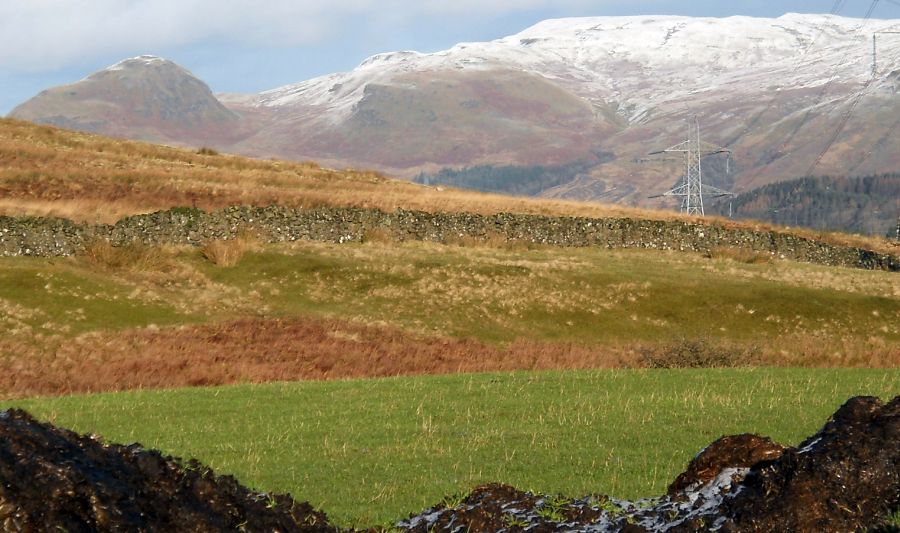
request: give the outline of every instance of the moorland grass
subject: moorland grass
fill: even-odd
[[[628,498],[658,495],[698,450],[723,434],[754,432],[793,446],[817,430],[840,404],[853,395],[875,395],[886,399],[900,393],[900,370],[717,369],[550,372],[464,375],[329,382],[308,382],[135,392],[4,402],[3,407],[20,406],[58,425],[98,434],[112,442],[138,442],[185,458],[194,457],[260,490],[285,491],[323,508],[340,524],[368,525],[396,520],[484,482],[504,482],[526,489],[577,496],[597,492]]]
[[[196,321],[189,313],[179,311],[163,298],[143,292],[136,286],[109,272],[97,269],[94,263],[76,266],[69,260],[57,258],[0,258],[0,334],[7,337],[24,336],[33,341],[49,336],[57,335],[70,336],[97,330],[173,324]]]
[[[240,245],[239,252],[228,256],[188,247],[141,248],[138,253],[69,258],[0,258],[0,398],[166,387],[312,379],[332,379],[476,371],[703,366],[900,367],[900,278],[894,273],[833,268],[778,261],[759,265],[674,252],[630,250],[481,247],[412,243],[331,244],[307,242],[288,245]],[[321,354],[295,349],[294,344],[322,347]],[[232,343],[241,331],[247,339]],[[222,244],[229,251],[237,240]]]
[[[329,244],[310,242],[253,249],[245,247],[226,266],[202,257],[206,249],[157,249],[159,272],[142,269],[99,269],[96,262],[74,259],[46,258],[0,258],[0,302],[34,311],[34,316],[23,321],[36,329],[47,323],[75,332],[101,328],[115,330],[150,324],[192,323],[248,316],[312,316],[348,318],[364,323],[388,324],[421,334],[472,338],[487,342],[509,342],[518,340],[559,341],[589,344],[619,341],[667,341],[702,337],[750,342],[793,335],[814,335],[824,344],[844,339],[878,339],[887,344],[900,342],[900,279],[896,274],[825,267],[787,262],[752,264],[705,258],[700,255],[637,250],[573,249],[542,248],[526,250],[413,243]]]

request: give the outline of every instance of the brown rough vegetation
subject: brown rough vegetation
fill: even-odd
[[[271,319],[247,318],[218,324],[86,334],[73,341],[63,341],[51,350],[30,348],[27,344],[0,341],[0,364],[0,397],[19,397],[135,389],[217,385],[234,383],[384,377],[403,375],[522,370],[527,369],[579,369],[634,366],[638,356],[629,350],[583,346],[571,343],[517,342],[505,347],[486,344],[475,340],[416,336],[395,328],[313,318]]]
[[[560,370],[662,367],[672,368],[697,367],[696,360],[684,361],[680,355],[686,342],[587,345],[575,343],[522,340],[503,345],[491,344],[475,340],[420,335],[382,324],[367,325],[343,320],[308,317],[288,318],[249,318],[202,325],[92,332],[71,338],[42,339],[40,343],[28,340],[0,339],[0,399],[110,391],[286,381],[343,379],[524,370]],[[853,356],[836,358],[818,337],[790,339],[803,358],[780,351],[785,339],[777,339],[753,348],[725,341],[689,341],[690,345],[704,353],[741,355],[728,357],[727,366],[757,365],[823,367],[896,367],[900,362],[900,350],[893,346],[848,345],[844,351]],[[723,366],[723,360],[715,359],[713,366]]]

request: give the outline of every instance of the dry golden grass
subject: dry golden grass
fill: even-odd
[[[96,239],[86,243],[83,250],[79,254],[81,258],[91,264],[100,268],[113,270],[124,269],[143,271],[149,271],[158,270],[164,261],[160,248],[147,246],[139,243],[132,243],[122,246],[114,246],[108,241],[101,239]]]
[[[347,206],[393,211],[397,209],[488,214],[507,212],[544,215],[598,217],[629,217],[642,219],[700,221],[677,213],[602,204],[513,197],[431,187],[390,179],[377,172],[361,170],[332,170],[312,163],[263,160],[220,154],[208,149],[188,150],[69,131],[10,119],[0,119],[0,215],[62,216],[76,221],[113,223],[124,216],[183,206],[217,209],[232,205],[280,205],[292,207]],[[790,229],[792,233],[829,242],[895,253],[899,249],[883,239]],[[771,225],[710,218],[707,222],[762,230],[779,229]]]
[[[260,243],[250,232],[240,234],[237,238],[231,239],[218,239],[207,242],[200,250],[202,256],[215,265],[225,267],[230,267],[235,266],[246,253],[257,248]]]

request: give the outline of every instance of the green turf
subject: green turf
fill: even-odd
[[[0,303],[13,306],[5,309],[0,307],[6,316],[0,319],[0,335],[24,326],[40,334],[75,334],[102,329],[122,329],[152,324],[165,325],[195,321],[189,314],[180,312],[161,297],[148,298],[146,292],[134,291],[137,287],[103,272],[61,258],[0,258]]]
[[[482,482],[501,481],[526,489],[579,495],[598,491],[626,498],[659,494],[697,451],[721,435],[756,431],[783,443],[795,444],[814,432],[841,403],[853,395],[868,394],[887,398],[900,393],[900,370],[834,370],[748,369],[742,370],[595,371],[465,375],[338,382],[312,382],[127,393],[7,402],[3,405],[25,407],[43,419],[84,432],[98,433],[113,442],[138,442],[184,457],[194,457],[259,489],[285,491],[325,509],[338,523],[364,525],[401,518]]]
[[[757,265],[704,258],[695,254],[626,250],[538,248],[534,250],[432,245],[426,243],[347,245],[308,243],[292,246],[277,246],[246,254],[235,267],[218,267],[203,259],[197,249],[163,252],[157,271],[104,270],[76,259],[0,259],[0,304],[15,306],[33,327],[47,322],[60,333],[218,320],[247,316],[327,316],[394,325],[410,330],[498,342],[526,339],[588,343],[658,341],[705,336],[744,342],[795,335],[840,342],[850,339],[888,343],[900,343],[900,279],[893,273],[831,268],[785,262]],[[21,323],[0,321],[0,335],[16,329]]]
[[[768,336],[792,334],[866,338],[873,336],[900,342],[900,301],[890,293],[897,290],[897,276],[888,273],[853,271],[792,263],[753,265],[705,259],[696,255],[629,250],[559,249],[514,250],[431,245],[414,243],[401,246],[346,246],[310,245],[287,251],[281,248],[247,255],[235,268],[220,268],[197,261],[197,267],[216,282],[250,293],[264,294],[268,312],[279,315],[318,314],[392,323],[413,330],[502,342],[523,338],[585,342],[656,340],[704,336],[746,341]],[[846,284],[818,283],[821,276],[848,277]]]

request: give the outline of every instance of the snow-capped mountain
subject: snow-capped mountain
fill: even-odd
[[[723,90],[751,93],[779,88],[815,87],[826,83],[836,72],[841,79],[865,81],[871,73],[870,37],[873,31],[897,25],[900,21],[864,21],[833,16],[791,14],[775,19],[736,17],[722,19],[669,16],[649,17],[605,17],[546,20],[518,34],[487,43],[463,43],[445,51],[429,54],[408,51],[380,54],[369,58],[352,72],[327,76],[261,93],[255,103],[261,106],[326,105],[336,120],[352,112],[353,105],[362,99],[364,87],[370,83],[385,83],[403,75],[453,70],[476,71],[516,68],[544,76],[580,96],[605,104],[613,100],[639,112],[622,116],[630,122],[639,121],[646,110],[666,102]]]
[[[776,19],[734,17],[721,19],[666,16],[576,18],[544,21],[515,35],[484,43],[463,43],[430,55],[410,51],[380,54],[367,59],[351,72],[332,74],[254,95],[219,95],[219,100],[253,126],[242,139],[219,147],[256,155],[274,155],[380,168],[402,176],[449,167],[484,164],[561,165],[578,162],[578,174],[543,191],[542,195],[646,203],[647,195],[668,189],[678,178],[678,162],[657,162],[645,154],[684,141],[688,116],[698,115],[705,140],[734,150],[734,172],[717,183],[738,191],[802,175],[812,168],[813,173],[849,174],[900,170],[900,36],[885,34],[878,41],[879,62],[872,71],[872,34],[880,30],[900,28],[900,21],[850,19],[835,16],[789,14]]]

